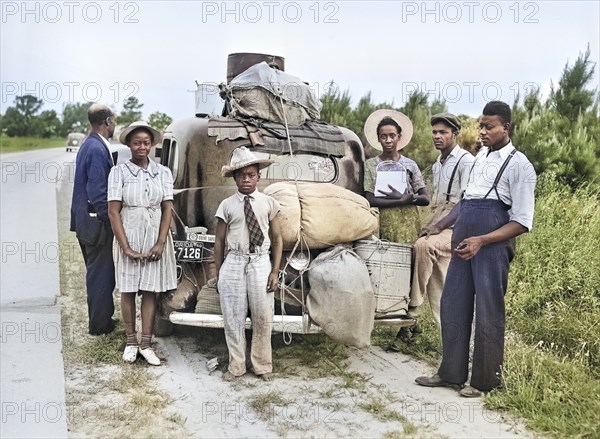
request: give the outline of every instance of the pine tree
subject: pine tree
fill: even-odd
[[[587,91],[586,87],[593,77],[596,64],[590,60],[590,49],[589,44],[584,54],[580,54],[572,67],[566,64],[556,90],[552,87],[550,100],[560,115],[572,120],[576,120],[578,116],[586,111],[592,106],[597,89]]]

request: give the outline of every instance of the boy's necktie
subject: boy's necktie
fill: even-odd
[[[250,253],[254,253],[256,248],[261,246],[264,240],[264,236],[251,205],[250,202],[250,196],[246,195],[244,198],[244,211],[247,225],[249,233],[249,249]]]

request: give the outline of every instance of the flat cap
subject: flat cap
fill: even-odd
[[[458,118],[454,115],[445,111],[444,113],[439,113],[432,116],[430,122],[432,126],[437,123],[442,122],[458,130],[462,129],[461,128],[461,124]]]

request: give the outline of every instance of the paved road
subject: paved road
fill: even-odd
[[[1,155],[0,224],[0,235],[2,261],[0,287],[1,353],[0,376],[2,413],[1,434],[2,438],[17,437],[67,437],[66,408],[64,402],[64,374],[60,325],[60,310],[55,301],[60,292],[58,261],[59,253],[56,207],[56,184],[72,166],[74,154],[66,153],[63,148]]]
[[[58,237],[56,202],[57,185],[73,183],[75,154],[57,148],[51,149],[1,155],[0,198],[0,239],[2,260],[0,278],[0,373],[1,417],[0,438],[67,438],[67,416],[65,400],[60,311],[55,299],[60,294],[59,257],[67,256],[79,248],[61,248]],[[124,147],[116,147],[120,152],[119,162],[127,156],[122,153]]]

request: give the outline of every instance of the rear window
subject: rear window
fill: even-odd
[[[165,138],[163,141],[161,154],[160,159],[161,164],[165,166],[169,167],[172,172],[174,182],[177,178],[178,168],[179,153],[176,140],[173,138]]]

